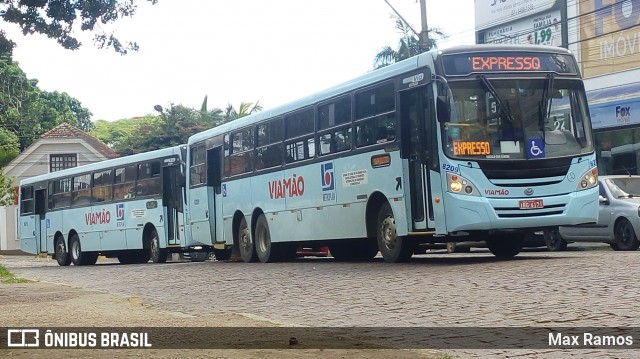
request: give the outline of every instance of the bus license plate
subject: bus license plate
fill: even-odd
[[[543,200],[541,199],[536,199],[534,200],[521,200],[519,201],[519,205],[520,209],[534,209],[543,208]]]

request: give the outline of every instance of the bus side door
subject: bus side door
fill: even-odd
[[[429,101],[432,91],[431,86],[427,85],[401,92],[401,108],[403,147],[409,161],[409,176],[412,223],[415,230],[421,230],[434,228],[433,209],[431,198],[431,190],[429,169],[430,165],[430,158],[435,137],[433,136],[432,125],[433,118],[432,113],[433,101]]]
[[[35,194],[35,201],[36,225],[36,234],[38,237],[37,241],[39,246],[40,252],[47,252],[47,233],[50,226],[46,217],[47,197],[47,189],[46,188],[42,189],[36,189]],[[53,243],[51,243],[51,248],[53,251]]]

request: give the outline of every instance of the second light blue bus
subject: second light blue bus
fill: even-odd
[[[293,258],[298,245],[329,245],[333,257],[347,260],[368,259],[380,252],[387,262],[408,261],[414,253],[424,252],[425,244],[482,240],[497,257],[512,257],[520,253],[525,235],[557,226],[596,222],[598,213],[597,172],[590,119],[583,83],[574,56],[566,49],[542,46],[474,45],[427,52],[275,109],[254,114],[192,136],[188,141],[186,226],[195,241],[210,238],[220,258],[228,258],[234,251],[247,262],[287,260]]]

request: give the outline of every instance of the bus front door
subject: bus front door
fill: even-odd
[[[47,189],[36,189],[35,194],[35,201],[34,205],[36,216],[36,241],[38,244],[40,252],[47,252],[47,239],[48,229],[51,225],[47,225],[46,213],[47,197]],[[53,243],[51,243],[51,248],[53,251]]]
[[[166,221],[165,226],[167,234],[168,245],[181,245],[181,231],[184,227],[183,210],[184,210],[183,187],[182,183],[184,182],[180,165],[176,164],[163,168],[163,201],[165,208],[165,215]]]
[[[418,88],[401,92],[401,107],[402,125],[403,146],[409,160],[411,212],[414,230],[424,230],[434,228],[434,222],[430,191],[429,166],[430,151],[432,147],[432,129],[430,125],[433,115],[433,104],[429,101],[431,86],[423,86]]]

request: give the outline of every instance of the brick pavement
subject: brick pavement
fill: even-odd
[[[431,254],[415,256],[413,262],[406,264],[387,264],[378,259],[368,263],[341,263],[328,259],[308,258],[289,263],[255,264],[221,262],[120,265],[112,260],[100,260],[96,266],[62,268],[54,261],[29,257],[5,256],[0,262],[18,276],[141,298],[147,303],[187,313],[244,313],[294,325],[313,326],[442,326],[485,327],[522,326],[549,327],[556,326],[575,327],[640,326],[638,295],[640,291],[640,282],[634,279],[640,252],[598,251],[543,252],[523,252],[513,260],[500,261],[484,251],[467,254]],[[496,357],[638,357],[638,351],[532,351],[496,351],[454,350],[453,354],[465,356]]]

